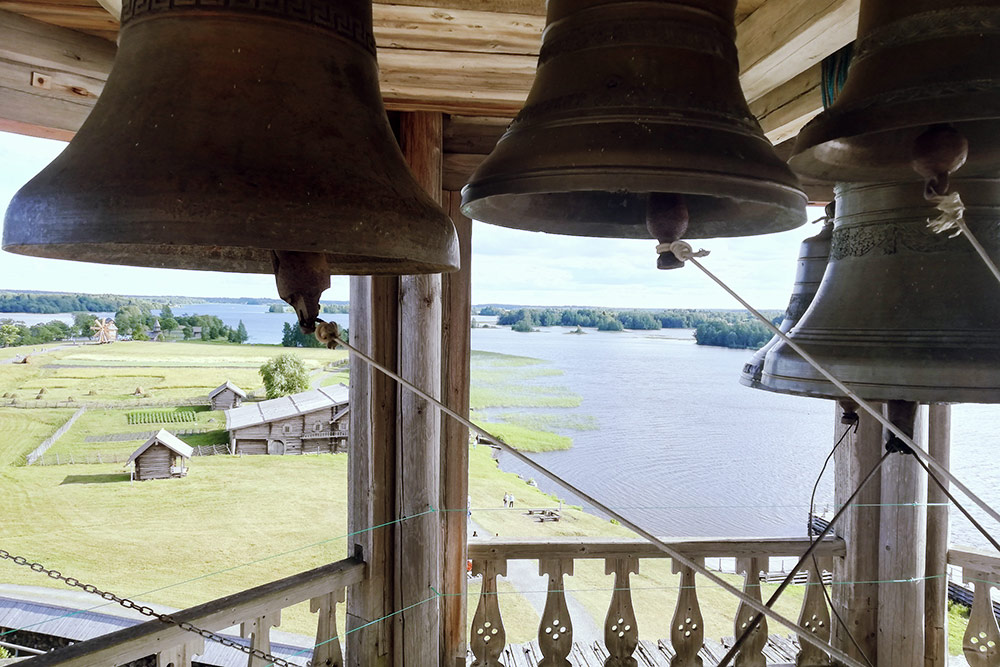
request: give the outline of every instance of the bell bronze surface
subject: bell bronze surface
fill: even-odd
[[[656,218],[665,207],[685,207],[689,219],[683,238],[731,237],[787,230],[804,224],[806,200],[789,168],[777,157],[747,105],[740,86],[734,23],[735,0],[550,0],[535,81],[523,109],[463,191],[463,213],[476,220],[526,230],[595,237],[651,238],[646,218]]]
[[[323,257],[313,264],[322,274],[413,274],[455,270],[459,264],[456,232],[448,216],[414,181],[390,129],[379,91],[370,1],[362,0],[308,0],[296,3],[242,3],[235,0],[186,4],[125,0],[117,57],[105,88],[90,116],[64,152],[17,193],[6,214],[3,249],[34,256],[115,264],[271,274],[278,255],[313,252]]]
[[[831,182],[886,182],[916,178],[910,163],[920,148],[918,138],[936,125],[948,125],[968,142],[967,162],[958,173],[963,177],[991,176],[1000,170],[1000,144],[998,128],[1000,113],[1000,4],[993,0],[861,0],[859,26],[847,81],[832,106],[807,124],[797,138],[790,164],[799,176]]]
[[[790,300],[782,321],[778,327],[782,333],[786,333],[792,329],[813,301],[825,272],[829,257],[833,226],[833,219],[829,217],[823,221],[823,229],[816,235],[802,241],[800,248],[795,279]],[[766,355],[781,339],[775,335],[754,354],[750,361],[744,365],[740,378],[740,384],[754,388],[759,388]]]
[[[813,303],[788,335],[831,373],[865,399],[947,403],[1000,403],[1000,288],[967,239],[932,233],[926,223],[939,212],[924,199],[921,182],[837,185],[836,218],[827,269]],[[844,395],[782,341],[767,352],[760,387],[778,392],[839,399]],[[1000,179],[956,179],[953,186],[964,195],[966,223],[994,260],[1000,259]]]

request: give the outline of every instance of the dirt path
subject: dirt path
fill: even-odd
[[[49,348],[45,348],[34,351],[26,355],[16,355],[13,357],[6,359],[0,360],[0,364],[10,364],[19,362],[26,356],[30,356],[32,357],[58,350],[77,346],[77,344],[64,344]]]

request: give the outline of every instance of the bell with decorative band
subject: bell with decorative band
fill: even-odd
[[[550,0],[535,81],[523,109],[463,191],[463,212],[471,218],[494,224],[533,231],[597,237],[678,239],[753,235],[790,229],[805,223],[805,198],[793,174],[774,152],[748,107],[740,86],[734,23],[735,0]],[[664,217],[682,222],[661,235],[656,223]]]
[[[791,297],[783,319],[778,328],[783,333],[790,331],[802,316],[813,300],[818,289],[827,265],[829,257],[833,226],[832,205],[827,208],[832,211],[827,218],[823,219],[823,227],[819,233],[802,241],[800,247],[796,274]],[[740,384],[759,389],[766,354],[782,339],[775,335],[754,354],[750,361],[745,364],[741,373]]]
[[[448,216],[417,184],[406,166],[383,107],[379,90],[370,0],[308,0],[296,3],[160,3],[147,0],[125,0],[117,57],[103,92],[89,117],[64,152],[17,193],[6,212],[3,249],[34,256],[115,264],[271,274],[275,256],[282,267],[303,266],[316,280],[329,282],[329,274],[409,274],[451,271],[459,265],[456,231]]]
[[[1000,170],[1000,58],[1000,5],[994,0],[861,0],[859,27],[847,81],[832,106],[807,124],[797,138],[790,165],[800,176],[832,182],[886,182],[912,178],[911,159],[929,147],[920,145],[917,138],[938,125],[952,130],[955,140],[968,142],[967,162],[958,174],[964,177],[991,176]],[[953,139],[943,133],[935,138],[940,150],[942,138],[951,144]],[[960,146],[953,146],[958,152],[955,167],[961,164]]]
[[[1000,288],[966,239],[932,232],[926,222],[939,213],[923,196],[922,184],[916,181],[884,184],[839,184],[836,189],[836,219],[827,269],[812,304],[788,335],[822,366],[864,399],[947,403],[951,402],[1000,403]],[[843,393],[798,355],[786,342],[779,342],[766,355],[760,387],[777,392],[842,399]],[[965,223],[995,261],[1000,260],[1000,179],[959,179],[954,184],[966,203]]]

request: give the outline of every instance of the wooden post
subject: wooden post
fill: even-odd
[[[879,560],[879,506],[881,495],[881,477],[876,475],[867,485],[855,501],[855,506],[845,513],[834,529],[837,536],[845,540],[847,551],[846,557],[834,560],[834,580],[840,582],[874,582],[878,580]],[[859,420],[856,434],[853,425],[841,423],[843,409],[835,404],[835,443],[847,431],[851,431],[837,450],[835,457],[835,505],[842,506],[866,474],[877,464],[882,452],[881,424],[863,411],[858,410]],[[831,597],[840,616],[869,659],[877,665],[878,615],[879,586],[873,583],[847,583],[832,586]],[[840,623],[834,623],[833,645],[858,660],[864,660]]]
[[[349,474],[350,483],[348,528],[352,535],[353,553],[367,563],[365,580],[349,589],[347,605],[347,664],[353,667],[381,667],[394,664],[394,625],[396,618],[372,623],[395,611],[396,551],[395,530],[391,527],[371,528],[387,524],[396,518],[396,387],[393,381],[359,360],[352,360],[350,389]],[[350,282],[350,336],[352,344],[389,368],[397,368],[397,325],[399,278],[354,277]]]
[[[469,449],[469,430],[447,415],[442,415],[441,467],[442,507],[452,510],[445,513],[443,539],[444,575],[443,624],[442,665],[465,666],[467,653],[466,625],[467,621],[467,513],[459,510],[466,508],[468,499]],[[446,192],[447,208],[458,232],[461,268],[458,272],[442,275],[443,316],[442,321],[442,398],[449,407],[466,416],[469,412],[471,284],[471,220],[462,215],[459,208],[461,197],[459,192]]]
[[[948,584],[946,576],[937,576],[947,572],[947,555],[949,543],[949,512],[948,498],[935,482],[928,479],[927,514],[926,576],[930,577],[925,582],[925,667],[945,667],[948,662],[948,649],[947,602]],[[928,423],[928,452],[947,468],[950,462],[951,406],[944,404],[933,404],[929,406]],[[948,485],[948,480],[942,480],[944,486]]]
[[[912,455],[892,454],[882,466],[882,506],[880,510],[880,545],[879,580],[893,582],[880,585],[878,615],[884,621],[879,624],[878,667],[911,667],[924,664],[925,590],[923,576],[926,570],[926,517],[927,475]],[[887,405],[886,413],[889,419],[919,442],[921,438],[923,408],[913,403],[891,400]],[[882,436],[889,438],[888,430]]]
[[[439,410],[408,390],[401,390],[398,401],[397,462],[397,500],[399,516],[408,518],[398,524],[397,575],[397,603],[402,627],[402,642],[395,646],[398,665],[426,666],[440,663],[441,656],[440,593],[442,585],[442,501],[440,469],[441,419]],[[399,373],[435,398],[441,395],[441,352],[442,330],[441,275],[401,277],[399,296]],[[401,115],[401,129],[403,153],[417,181],[431,196],[440,201],[443,122],[441,113],[414,112]]]

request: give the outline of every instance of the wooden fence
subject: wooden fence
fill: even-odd
[[[0,407],[10,407],[22,409],[49,409],[85,407],[89,409],[126,409],[160,407],[201,406],[210,405],[207,396],[189,399],[149,400],[138,398],[133,401],[123,401],[103,402],[76,400],[50,401],[38,399],[0,399]]]
[[[80,416],[86,411],[87,407],[80,407],[71,417],[50,436],[44,440],[41,444],[26,456],[25,465],[32,465],[64,434],[68,431]]]
[[[73,452],[57,453],[49,453],[39,456],[32,465],[46,466],[61,465],[87,465],[120,463],[124,464],[129,459],[130,453],[118,452],[89,452],[85,453]],[[224,444],[194,446],[193,456],[228,455],[229,451],[228,445]]]

